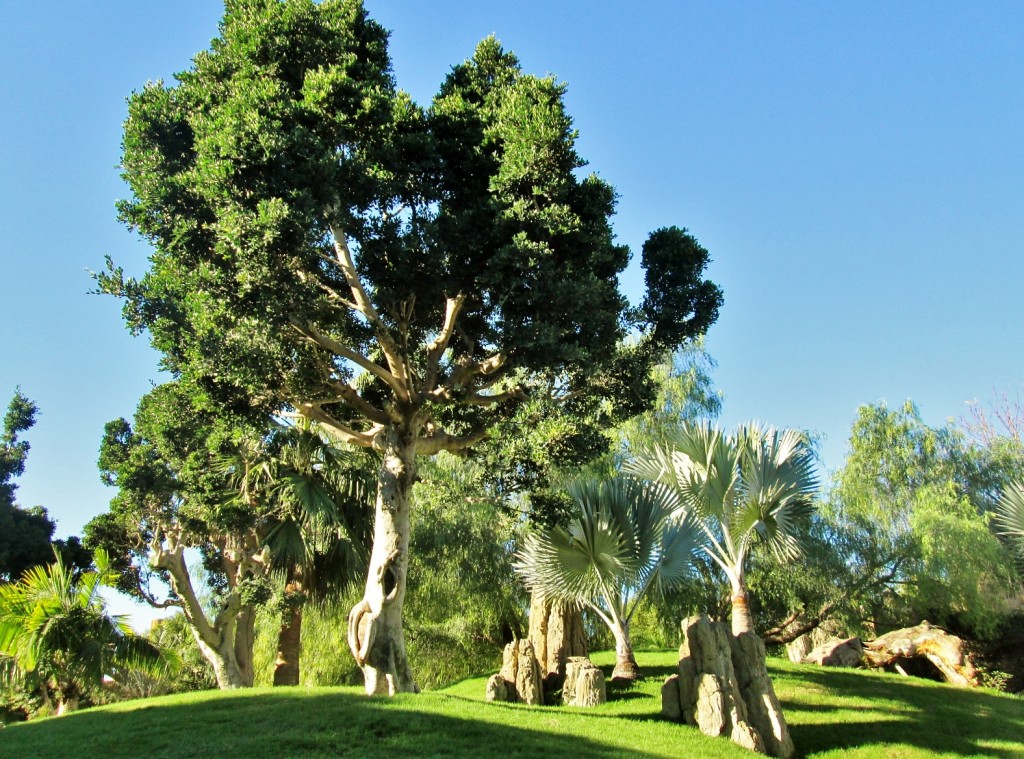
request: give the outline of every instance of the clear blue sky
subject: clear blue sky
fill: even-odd
[[[636,251],[650,229],[671,224],[688,227],[713,254],[710,276],[725,289],[725,306],[708,340],[729,426],[751,418],[823,433],[825,465],[841,466],[847,433],[858,405],[883,399],[894,404],[913,397],[933,425],[964,413],[963,401],[1019,389],[1024,378],[1024,6],[1019,2],[554,2],[428,2],[368,0],[370,12],[393,32],[391,49],[398,83],[425,104],[451,65],[467,57],[479,39],[494,32],[531,73],[552,73],[569,85],[568,103],[580,131],[579,152],[622,194],[615,229]],[[213,38],[222,8],[212,0],[100,0],[56,3],[0,2],[0,392],[4,405],[17,384],[42,408],[18,500],[47,506],[66,536],[104,509],[111,494],[98,481],[95,458],[103,423],[131,412],[157,376],[156,355],[124,329],[115,300],[86,293],[106,253],[135,274],[143,271],[146,247],[115,221],[114,201],[127,193],[116,169],[126,96],[150,79],[170,78]],[[625,285],[635,298],[639,289],[634,272]]]

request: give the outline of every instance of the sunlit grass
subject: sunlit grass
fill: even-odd
[[[750,757],[724,739],[709,739],[696,730],[660,720],[660,685],[675,666],[674,652],[639,652],[637,658],[646,677],[633,688],[614,691],[605,706],[591,710],[484,703],[485,677],[466,679],[444,690],[389,699],[365,697],[358,688],[296,688],[183,694],[118,704],[7,728],[0,733],[0,756],[44,759],[73,756],[172,758],[191,757],[393,757],[397,755],[435,757],[480,756],[525,757],[562,756],[615,757]],[[824,759],[883,757],[1024,757],[1024,700],[1016,697],[867,672],[822,669],[772,660],[770,668],[800,755]],[[593,659],[610,673],[613,655],[599,652]]]

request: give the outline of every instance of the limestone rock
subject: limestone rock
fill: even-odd
[[[563,703],[568,706],[590,707],[605,703],[606,699],[606,684],[603,672],[586,657],[570,657],[566,664],[566,674],[562,691]]]
[[[800,663],[804,662],[813,649],[813,644],[810,636],[806,634],[800,636],[786,645],[787,654],[791,662],[796,663]]]
[[[844,638],[833,638],[820,645],[804,657],[804,662],[817,664],[821,666],[848,667],[857,667],[861,665],[864,655],[864,649],[861,641],[858,637]]]
[[[791,757],[795,750],[781,707],[766,667],[766,652],[759,636],[750,632],[731,637],[734,667],[743,699],[747,707],[748,721],[763,741],[765,754],[777,757]]]
[[[532,644],[527,640],[514,640],[506,646],[503,653],[503,664],[500,672],[489,679],[486,688],[487,700],[501,700],[536,705],[543,704],[541,675]]]
[[[497,701],[501,702],[508,701],[508,691],[506,682],[499,673],[489,677],[486,687],[486,701],[490,702]]]
[[[668,678],[662,688],[662,713],[666,718],[678,720],[697,727],[707,735],[728,737],[739,745],[774,756],[790,758],[794,752],[792,741],[765,665],[765,652],[761,639],[751,633],[734,637],[725,623],[713,622],[702,615],[686,619],[683,624],[684,639],[680,651],[678,674]]]
[[[588,653],[581,611],[567,603],[541,598],[535,592],[531,597],[528,637],[534,648],[546,689],[554,690],[562,686],[566,673],[566,665],[569,658],[575,656],[586,657]]]

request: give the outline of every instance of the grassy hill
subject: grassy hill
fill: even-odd
[[[590,710],[484,703],[485,678],[471,678],[443,690],[391,699],[368,699],[357,688],[298,688],[192,693],[124,703],[9,727],[0,732],[0,758],[65,759],[69,756],[171,758],[341,757],[460,756],[543,757],[753,757],[724,739],[709,739],[694,729],[660,721],[660,684],[674,668],[674,652],[639,652],[638,659],[646,679],[630,690],[614,691],[605,707]],[[774,660],[768,663],[800,756],[823,758],[995,757],[1019,759],[1024,756],[1024,699],[990,691],[958,689],[941,684],[869,672],[821,669]],[[610,671],[611,656],[597,653],[595,661]]]

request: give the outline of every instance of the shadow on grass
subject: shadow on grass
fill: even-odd
[[[982,690],[971,690],[920,680],[905,680],[832,670],[805,669],[798,673],[774,672],[784,712],[791,715],[789,722],[791,734],[800,753],[808,757],[818,752],[872,745],[899,744],[945,755],[984,756],[1006,759],[1021,759],[1020,743],[1024,730],[1024,702]],[[800,682],[818,686],[817,693],[807,699],[827,701],[810,703],[801,699]],[[835,717],[824,723],[819,718],[805,722],[800,719],[801,712],[811,715],[824,713]],[[874,705],[844,703],[840,698],[870,700]],[[1011,749],[992,746],[993,742],[1015,743]],[[870,720],[869,712],[879,716]]]
[[[444,702],[414,697],[374,700],[358,694],[285,689],[281,692],[236,694],[185,699],[158,699],[135,708],[89,710],[63,717],[22,724],[0,731],[0,756],[63,759],[73,756],[172,758],[238,756],[254,759],[261,757],[315,757],[474,756],[530,757],[545,756],[584,756],[600,758],[622,756],[622,749],[585,737],[558,734],[517,724],[512,714],[506,724],[481,717],[479,707],[454,710]],[[637,758],[651,755],[635,752]]]

